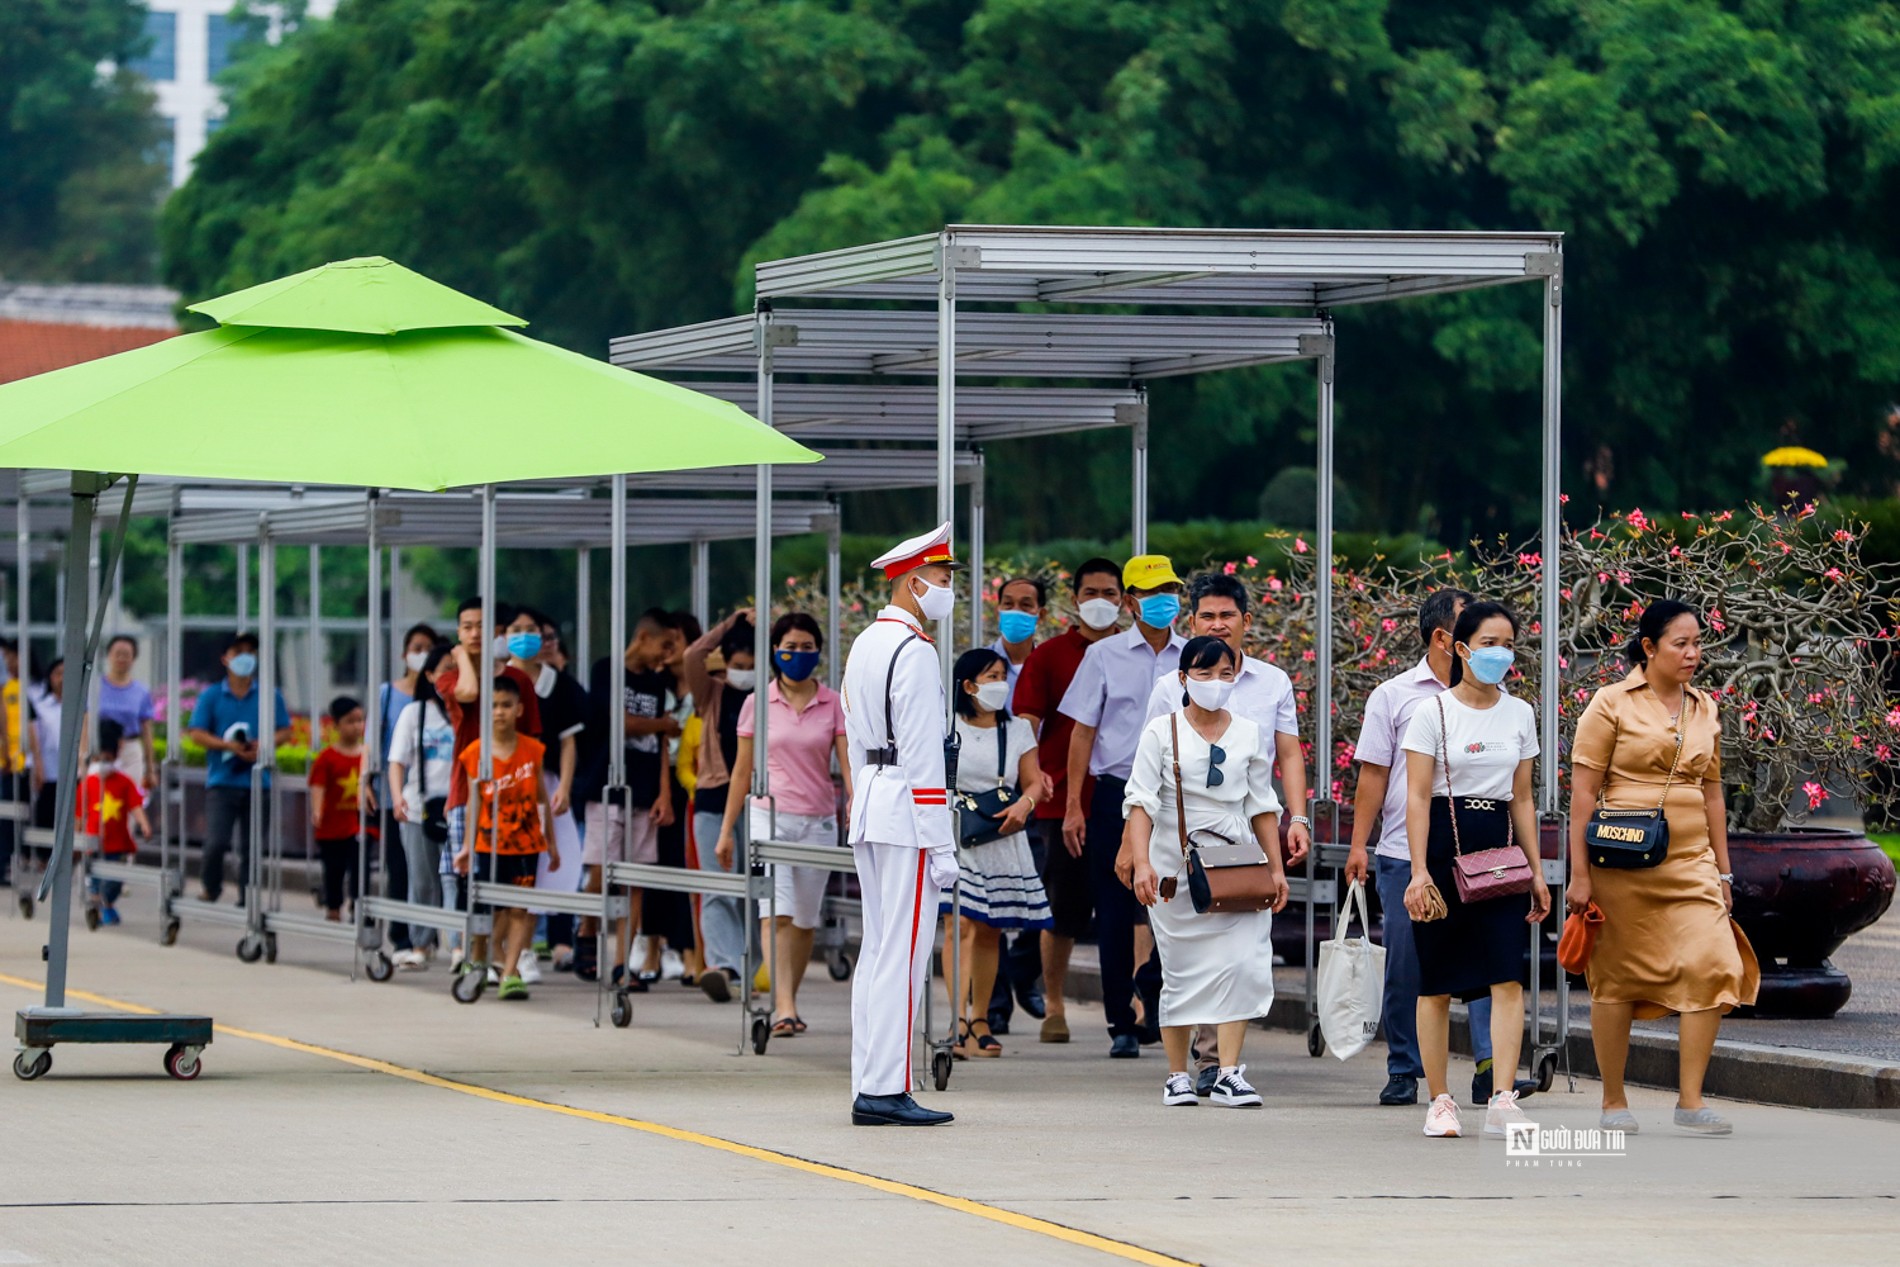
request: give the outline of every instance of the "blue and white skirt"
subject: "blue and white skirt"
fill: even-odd
[[[1020,832],[978,845],[958,847],[961,915],[1000,929],[1040,929],[1052,927],[1052,917],[1047,897],[1029,846],[1028,832]],[[939,913],[950,913],[950,893],[943,893]]]

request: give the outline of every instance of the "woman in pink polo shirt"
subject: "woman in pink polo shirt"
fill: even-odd
[[[844,798],[848,803],[851,792],[841,697],[815,679],[824,641],[816,621],[802,611],[781,615],[770,631],[772,681],[765,692],[769,709],[767,786],[776,815],[773,823],[764,801],[750,802],[748,839],[838,846],[837,793],[831,773],[834,754],[844,779]],[[771,974],[774,1003],[773,1036],[794,1036],[808,1028],[797,1013],[797,992],[811,957],[829,871],[822,868],[774,868],[777,917],[776,948]],[[737,730],[739,741],[729,785],[744,789],[753,778],[757,691],[742,705]],[[716,848],[721,867],[731,869],[740,798],[729,796]],[[761,920],[761,943],[774,945],[772,919]]]

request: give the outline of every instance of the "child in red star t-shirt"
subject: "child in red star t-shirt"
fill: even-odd
[[[140,837],[149,839],[153,831],[143,808],[144,796],[137,782],[116,768],[116,760],[124,738],[122,724],[112,720],[102,720],[99,725],[98,745],[78,792],[75,823],[79,833],[98,843],[91,847],[108,856],[135,855],[137,844],[131,829],[135,826]],[[100,924],[115,925],[122,921],[114,906],[123,889],[121,881],[90,878],[89,888],[100,905]]]
[[[345,696],[333,700],[328,712],[337,730],[334,744],[321,750],[311,763],[307,779],[313,835],[319,852],[322,876],[322,902],[328,920],[340,923],[346,876],[351,878],[350,897],[353,902],[361,883],[358,871],[358,826],[370,840],[378,835],[373,819],[373,791],[361,782],[366,722],[363,708],[355,699]]]

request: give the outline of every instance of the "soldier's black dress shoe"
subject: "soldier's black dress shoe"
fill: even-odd
[[[951,1113],[929,1110],[919,1105],[907,1094],[872,1096],[860,1094],[855,1098],[852,1108],[852,1121],[854,1125],[869,1126],[895,1125],[902,1126],[931,1126],[950,1123],[955,1119]]]

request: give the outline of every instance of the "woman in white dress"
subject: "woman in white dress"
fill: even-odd
[[[963,653],[953,669],[953,695],[960,749],[955,790],[961,795],[978,796],[1001,789],[1012,799],[998,821],[999,835],[981,843],[958,842],[962,997],[955,1005],[961,1020],[955,1053],[959,1058],[1000,1056],[1003,1048],[987,1024],[986,1008],[995,986],[1003,931],[1018,929],[1040,930],[1053,926],[1046,894],[1024,829],[1047,792],[1037,756],[1036,738],[1028,722],[1008,714],[1008,662],[996,651],[984,647]],[[949,915],[950,895],[944,894],[939,912]],[[951,930],[946,926],[945,961],[949,960]]]
[[[1223,639],[1203,635],[1188,641],[1181,654],[1179,676],[1187,701],[1181,712],[1150,721],[1142,734],[1123,802],[1135,895],[1147,907],[1162,966],[1160,1021],[1169,1070],[1163,1104],[1186,1107],[1198,1103],[1190,1068],[1190,1035],[1194,1026],[1216,1027],[1220,1068],[1210,1101],[1229,1107],[1260,1107],[1263,1099],[1246,1080],[1240,1058],[1248,1022],[1267,1013],[1273,1001],[1271,914],[1285,907],[1288,893],[1280,851],[1278,816],[1281,806],[1273,787],[1274,737],[1224,709],[1239,669],[1235,653]],[[1189,897],[1174,774],[1178,758],[1187,833],[1197,845],[1256,840],[1272,869],[1276,892],[1271,911],[1197,914]]]

